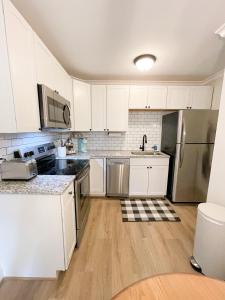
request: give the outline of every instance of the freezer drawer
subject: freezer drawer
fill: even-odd
[[[129,194],[129,178],[130,164],[130,160],[128,159],[107,159],[107,188],[106,192],[107,196],[128,196]]]

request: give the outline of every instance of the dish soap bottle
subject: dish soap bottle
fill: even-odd
[[[153,148],[153,155],[156,155],[158,151],[157,149],[158,149],[157,145],[153,145],[152,150]]]

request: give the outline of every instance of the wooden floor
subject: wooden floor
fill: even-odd
[[[170,272],[193,272],[188,259],[192,253],[193,243],[193,238],[196,216],[196,207],[192,206],[176,205],[175,209],[182,222],[152,222],[122,223],[120,204],[118,200],[96,199],[92,199],[91,209],[85,233],[79,250],[75,251],[68,271],[64,273],[62,272],[57,280],[29,280],[5,279],[0,287],[0,300],[29,300],[33,299],[38,300],[54,299],[67,300],[108,300],[122,289],[136,281],[155,274]]]

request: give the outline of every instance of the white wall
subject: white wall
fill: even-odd
[[[216,79],[209,82],[210,85],[213,86],[214,91],[213,91],[212,108],[214,110],[219,110],[221,97],[221,93],[223,82],[223,77],[218,77],[220,78],[216,78]]]
[[[212,202],[223,205],[225,206],[225,80],[223,80],[222,90],[221,97],[219,115],[218,120],[217,131],[215,140],[215,144],[213,157],[211,173],[207,201]]]
[[[0,264],[0,283],[3,278],[3,272],[1,266]]]

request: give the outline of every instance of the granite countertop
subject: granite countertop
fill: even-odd
[[[169,155],[168,155],[164,153],[160,152],[162,155],[138,155],[132,154],[131,152],[136,150],[92,150],[85,153],[80,153],[68,155],[65,157],[59,159],[87,159],[100,157],[113,158],[121,157],[122,158],[135,158],[139,157],[160,158],[169,158]]]
[[[64,192],[70,184],[75,178],[75,176],[65,175],[39,175],[34,178],[28,181],[0,181],[0,194],[33,194],[56,195],[60,195],[64,193]]]

